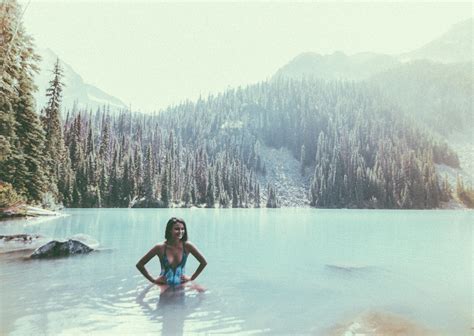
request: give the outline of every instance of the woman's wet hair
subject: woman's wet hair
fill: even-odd
[[[167,241],[170,240],[172,235],[171,232],[174,224],[179,222],[183,224],[185,232],[181,240],[183,241],[187,241],[188,237],[187,233],[187,229],[185,221],[181,218],[175,217],[171,217],[167,223],[165,233],[165,238]]]

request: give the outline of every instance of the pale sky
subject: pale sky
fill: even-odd
[[[204,97],[210,92],[221,92],[227,88],[255,83],[269,78],[281,67],[302,52],[330,53],[339,50],[349,54],[368,51],[392,54],[406,52],[419,47],[448,30],[451,25],[472,16],[473,5],[469,2],[460,3],[396,2],[338,2],[290,3],[286,2],[166,3],[155,1],[46,1],[32,0],[27,8],[23,18],[27,30],[34,38],[39,47],[51,49],[89,83],[131,105],[133,110],[152,111],[186,99],[196,99],[201,93]]]

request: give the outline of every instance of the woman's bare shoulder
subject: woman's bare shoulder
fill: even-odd
[[[196,246],[190,241],[186,241],[184,245],[187,251],[196,250]]]
[[[164,249],[166,242],[164,241],[162,242],[161,242],[155,245],[153,248],[156,252],[160,252],[161,253]]]

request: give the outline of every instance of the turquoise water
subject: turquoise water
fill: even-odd
[[[472,327],[473,277],[473,211],[386,211],[364,210],[263,209],[72,209],[65,211],[69,216],[40,221],[30,220],[0,222],[0,234],[33,233],[53,238],[66,238],[80,233],[98,241],[101,250],[90,255],[48,260],[30,260],[24,257],[32,251],[2,252],[0,256],[0,301],[1,333],[13,335],[48,334],[146,334],[217,333],[322,334],[366,312],[392,314],[439,333],[453,335],[469,335]],[[182,216],[187,222],[189,238],[207,258],[209,264],[196,282],[207,289],[204,293],[191,289],[164,292],[161,296],[157,286],[152,286],[136,271],[135,264],[154,244],[163,240],[166,221],[171,216]],[[155,258],[146,266],[152,275],[159,275],[159,261]],[[190,275],[198,265],[191,256],[185,269]]]

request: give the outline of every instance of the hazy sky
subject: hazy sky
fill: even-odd
[[[278,69],[300,53],[309,51],[326,54],[339,50],[349,54],[367,51],[394,54],[405,52],[419,47],[442,34],[453,24],[471,17],[473,6],[470,2],[458,3],[418,3],[408,2],[388,3],[336,2],[296,3],[277,2],[241,3],[165,3],[154,1],[44,1],[32,0],[23,17],[27,30],[35,39],[38,46],[50,48],[82,76],[84,80],[121,99],[135,110],[140,109],[144,111],[157,110],[187,98],[194,99],[209,92],[219,92],[227,88],[254,83],[271,77]]]

